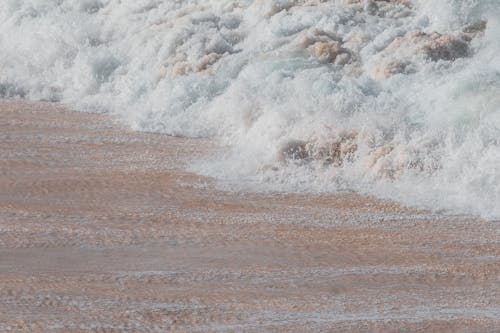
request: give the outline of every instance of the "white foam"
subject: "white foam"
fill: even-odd
[[[16,96],[60,101],[81,110],[104,111],[118,114],[135,129],[179,135],[216,137],[233,147],[227,157],[197,163],[193,168],[239,188],[293,191],[333,191],[350,189],[391,198],[413,205],[477,214],[491,218],[500,216],[500,92],[500,13],[494,0],[409,0],[408,5],[370,1],[350,4],[345,0],[326,1],[304,0],[269,1],[257,0],[170,1],[68,0],[63,1],[5,0],[0,7],[0,94],[5,97]],[[285,144],[302,140],[309,150],[305,158],[287,161],[280,151]],[[356,148],[341,153],[331,151],[345,144],[344,133],[351,133],[347,141]],[[487,22],[484,33],[470,31],[481,30],[481,22]],[[471,41],[465,41],[463,31],[469,31]]]

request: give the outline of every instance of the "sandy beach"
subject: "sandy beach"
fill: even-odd
[[[0,332],[403,332],[500,332],[500,223],[464,216],[449,216],[402,207],[394,203],[353,194],[337,195],[306,195],[230,193],[217,190],[214,181],[185,171],[186,160],[200,157],[218,147],[211,141],[134,132],[118,124],[108,116],[75,112],[55,104],[2,101],[0,110]]]

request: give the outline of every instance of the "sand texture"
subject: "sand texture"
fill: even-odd
[[[223,192],[215,189],[213,181],[184,171],[184,162],[218,148],[208,140],[179,138],[133,132],[115,124],[108,116],[73,112],[53,104],[5,101],[0,103],[0,332],[408,332],[500,332],[500,222],[491,222],[464,216],[448,216],[405,208],[393,203],[352,194],[338,195],[270,195]]]

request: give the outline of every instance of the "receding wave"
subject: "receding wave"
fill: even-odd
[[[495,0],[275,0],[187,0],[171,1],[149,0],[126,1],[114,0],[6,0],[0,8],[0,96],[59,101],[83,111],[111,112],[118,115],[135,129],[175,135],[213,137],[231,146],[230,153],[193,164],[193,170],[222,179],[223,183],[259,190],[299,191],[328,191],[353,190],[395,199],[408,204],[493,218],[500,217],[500,28],[500,11]]]

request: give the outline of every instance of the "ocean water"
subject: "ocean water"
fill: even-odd
[[[115,113],[134,129],[182,136],[211,137],[230,147],[226,153],[191,163],[191,170],[220,179],[220,185],[236,189],[264,191],[314,192],[357,191],[395,200],[410,205],[457,213],[475,214],[488,218],[500,218],[500,39],[500,11],[497,0],[212,0],[3,0],[0,5],[0,96],[57,101],[83,111]]]

